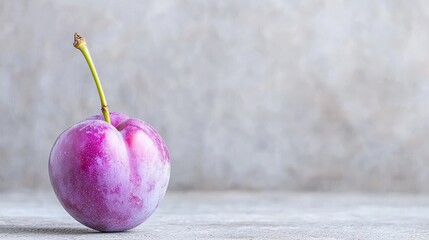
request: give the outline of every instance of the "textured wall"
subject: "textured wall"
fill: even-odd
[[[0,160],[0,190],[16,187],[43,188],[49,187],[47,164],[50,149],[56,137],[67,127],[91,115],[99,113],[99,101],[92,78],[82,56],[72,45],[72,35],[76,30],[86,37],[103,84],[111,110],[146,120],[159,130],[168,144],[173,161],[171,189],[255,189],[401,191],[429,192],[429,32],[429,1],[423,1],[278,1],[126,1],[73,1],[0,1]]]

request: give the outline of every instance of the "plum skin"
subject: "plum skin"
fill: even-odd
[[[49,160],[49,175],[52,186],[57,197],[64,208],[71,216],[84,225],[93,229],[104,232],[112,232],[128,230],[144,222],[154,211],[164,196],[167,189],[170,176],[170,158],[168,150],[160,135],[149,125],[143,121],[131,118],[119,113],[110,113],[111,124],[104,121],[102,115],[95,116],[76,124],[63,132],[57,139],[52,148]]]

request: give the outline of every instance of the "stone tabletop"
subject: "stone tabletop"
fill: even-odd
[[[78,223],[65,212],[51,192],[18,192],[0,193],[0,239],[179,239],[346,239],[429,239],[429,196],[404,194],[380,194],[374,195],[350,193],[299,193],[277,192],[173,192],[169,191],[155,214],[142,225],[130,231],[118,233],[99,233]]]

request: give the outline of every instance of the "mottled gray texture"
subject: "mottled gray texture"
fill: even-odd
[[[154,215],[138,227],[127,232],[102,234],[87,228],[72,219],[61,207],[52,194],[4,193],[0,199],[0,240],[17,239],[161,239],[165,240],[200,239],[279,239],[300,240],[304,239],[349,240],[383,240],[400,239],[425,240],[429,239],[429,196],[407,195],[373,195],[351,194],[308,194],[263,192],[259,193],[229,192],[193,192],[189,193],[169,192]]]
[[[0,189],[49,187],[47,172],[48,155],[55,138],[67,127],[91,115],[99,113],[99,101],[92,79],[82,56],[72,45],[72,35],[76,30],[86,37],[105,89],[111,110],[143,119],[152,124],[164,137],[171,152],[172,164],[171,189],[255,189],[396,191],[429,192],[429,1],[360,0],[344,1],[126,1],[18,1],[0,1],[0,126]]]

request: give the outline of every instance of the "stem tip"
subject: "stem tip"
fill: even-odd
[[[80,45],[83,44],[85,44],[85,39],[80,35],[78,33],[74,33],[74,41],[73,46],[78,49],[80,49]]]

